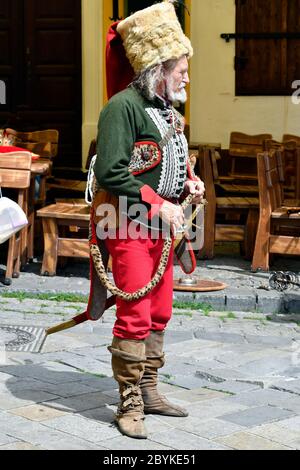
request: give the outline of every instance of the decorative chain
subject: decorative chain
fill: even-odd
[[[168,262],[173,242],[171,238],[169,237],[165,240],[159,265],[156,273],[150,282],[145,286],[139,290],[133,293],[126,293],[115,286],[110,280],[106,271],[98,244],[91,244],[90,249],[91,254],[96,272],[103,286],[114,295],[125,301],[134,301],[139,300],[149,294],[160,282],[165,272]],[[181,205],[184,211],[192,203],[193,195],[189,195],[183,202]],[[199,205],[200,207],[206,203],[204,203]]]
[[[293,272],[284,272],[278,271],[280,272],[276,272],[272,273],[269,279],[269,284],[271,288],[276,290],[279,291],[284,291],[292,289],[298,287],[299,289],[300,285],[300,274],[297,274]]]

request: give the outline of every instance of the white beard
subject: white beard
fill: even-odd
[[[184,86],[180,86],[182,87],[178,89],[180,90],[175,92],[173,90],[173,81],[172,79],[167,81],[166,87],[167,99],[173,103],[177,103],[182,104],[186,103],[187,99],[187,94]]]
[[[169,96],[167,97],[171,100],[170,101],[174,103],[175,102],[182,104],[186,103],[187,99],[187,94],[185,89],[183,87],[183,89],[177,92],[170,91],[168,94]]]

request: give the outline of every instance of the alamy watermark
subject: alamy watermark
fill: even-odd
[[[6,103],[6,83],[2,80],[0,80],[0,105],[5,105]]]
[[[297,90],[292,94],[292,103],[296,105],[299,105],[300,103],[300,80],[295,80],[292,84],[292,89],[293,89]]]
[[[152,203],[151,210],[155,215],[149,219],[149,207],[142,203],[138,204],[130,205],[126,197],[120,196],[118,208],[111,204],[100,204],[95,211],[96,232],[98,239],[102,240],[111,239],[120,239],[124,240],[128,238],[132,240],[143,239],[145,240],[149,238],[156,240],[162,238],[162,239],[173,237],[181,239],[185,235],[190,242],[193,250],[199,249],[203,241],[204,229],[204,210],[199,210],[195,216],[193,206],[189,205],[185,211],[185,217],[186,223],[178,230],[176,234],[173,233],[169,224],[161,220],[159,213],[160,206]]]

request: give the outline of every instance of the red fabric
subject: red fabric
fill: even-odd
[[[25,149],[17,147],[11,146],[0,146],[0,153],[8,153],[17,152],[21,152],[32,153],[30,152],[29,152]]]
[[[113,331],[114,335],[123,339],[142,340],[146,338],[151,330],[156,331],[163,331],[166,327],[172,315],[173,291],[173,249],[171,252],[166,271],[161,281],[151,293],[139,301],[129,302],[117,299],[117,319],[115,323]],[[120,239],[119,232],[116,239],[110,239],[106,241],[107,247],[112,256],[113,262],[112,268],[115,282],[118,287],[126,292],[132,293],[148,284],[155,273],[157,269],[164,242],[162,238],[157,240],[147,239],[132,240],[129,236],[125,239]]]
[[[116,28],[119,22],[112,24],[107,35],[106,58],[107,95],[109,99],[116,94],[124,90],[132,81],[134,76],[134,72],[126,55],[121,36],[117,33]]]
[[[32,158],[32,160],[36,160],[40,158],[38,155],[33,154],[29,151],[25,150],[27,149],[11,146],[0,146],[0,152],[1,154],[6,153],[15,153],[20,152],[30,154]]]
[[[162,198],[157,194],[155,192],[150,186],[146,185],[144,185],[140,190],[142,201],[147,203],[151,205],[151,208],[148,214],[148,220],[152,220],[153,217],[159,213],[161,207],[165,201],[163,198]]]

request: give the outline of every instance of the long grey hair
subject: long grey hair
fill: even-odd
[[[158,84],[165,82],[168,78],[168,76],[173,70],[175,68],[178,61],[177,59],[172,59],[161,64],[158,64],[143,71],[140,74],[136,75],[132,83],[132,85],[140,91],[145,97],[151,101],[155,98]]]

